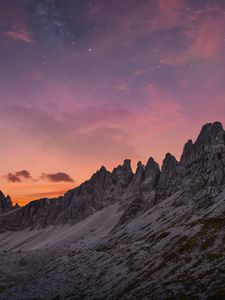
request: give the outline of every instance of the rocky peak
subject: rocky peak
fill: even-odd
[[[173,155],[169,153],[167,153],[163,161],[161,174],[160,175],[159,184],[157,189],[156,202],[159,202],[163,200],[171,195],[179,189],[180,184],[180,180],[179,176],[177,176],[179,172],[179,163]]]
[[[0,212],[2,212],[13,208],[12,202],[10,197],[8,194],[7,198],[1,190],[0,193]]]
[[[101,173],[107,173],[107,169],[103,166],[102,166],[99,171]]]
[[[203,126],[199,135],[195,143],[195,150],[196,152],[200,152],[207,151],[208,150],[210,146],[222,144],[224,145],[225,139],[225,132],[221,123],[219,122],[215,122],[213,123],[209,123]]]
[[[92,180],[97,180],[97,181],[101,180],[100,181],[104,180],[105,177],[109,174],[111,173],[108,171],[107,170],[103,165],[97,172],[93,175]]]
[[[221,123],[217,122],[209,123],[203,126],[194,145],[190,139],[186,144],[181,158],[181,164],[183,171],[182,177],[184,182],[193,196],[194,201],[197,202],[201,201],[205,205],[212,203],[213,199],[220,191],[225,181],[225,132]]]
[[[142,183],[142,191],[145,192],[152,194],[153,190],[154,192],[158,184],[160,175],[160,170],[159,166],[154,160],[152,157],[150,157],[145,167],[144,174],[144,179]]]
[[[145,168],[141,161],[140,160],[137,164],[136,172],[135,173],[132,180],[131,185],[136,184],[138,184],[139,185],[143,178],[145,172]]]
[[[103,165],[96,173],[94,173],[90,179],[82,184],[77,188],[75,188],[76,193],[80,194],[81,193],[85,193],[86,195],[86,192],[91,193],[95,192],[97,190],[104,190],[111,179],[110,180],[111,174]]]
[[[193,153],[194,149],[193,141],[190,139],[185,145],[183,151],[183,153],[181,157],[181,163],[185,165],[189,163],[192,158]]]
[[[159,176],[160,172],[160,168],[159,166],[152,157],[150,157],[147,162],[145,169],[145,177],[148,177],[153,175],[154,174],[158,174]]]
[[[126,172],[133,174],[131,166],[131,160],[129,159],[125,159],[123,165],[122,164],[122,169]]]
[[[119,165],[118,167],[113,169],[112,176],[113,180],[115,183],[119,183],[123,189],[124,188],[127,187],[129,183],[130,183],[132,179],[134,174],[133,174],[131,166],[131,160],[127,159],[125,159],[123,165]]]
[[[106,168],[103,166],[97,171],[97,172],[92,175],[90,180],[94,180],[99,177],[102,176],[103,176],[108,172]]]
[[[193,144],[192,140],[188,140],[184,147],[183,153],[181,157],[181,164],[186,166],[192,164],[194,160],[195,161],[202,159],[202,155],[205,156],[210,156],[212,152],[219,148],[224,148],[225,144],[225,132],[221,123],[219,122],[215,122],[213,123],[209,123],[204,125],[201,130],[199,135],[196,140],[194,144]]]
[[[20,208],[20,206],[17,202],[14,206],[14,208]]]
[[[144,171],[144,166],[141,161],[138,161],[136,170],[135,174],[142,174]]]
[[[178,162],[174,156],[172,154],[168,153],[167,153],[163,161],[162,168],[162,174],[166,173],[166,174],[171,176],[174,170],[178,163]]]

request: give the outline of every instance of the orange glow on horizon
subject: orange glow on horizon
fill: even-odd
[[[30,183],[14,184],[10,183],[12,184],[7,184],[4,190],[2,191],[6,194],[9,194],[12,200],[14,206],[17,202],[20,206],[25,206],[28,202],[42,198],[56,198],[60,196],[63,196],[67,191],[76,187],[76,183],[55,183],[51,184],[45,183],[47,184],[41,183],[43,184],[36,183],[28,184]]]

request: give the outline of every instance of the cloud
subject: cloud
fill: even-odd
[[[4,177],[10,182],[14,183],[18,183],[22,182],[22,179],[26,180],[31,179],[33,180],[32,176],[30,174],[27,170],[20,170],[22,171],[18,171],[14,173],[7,173],[9,174],[2,176]]]
[[[160,63],[167,65],[173,65],[177,66],[185,64],[194,60],[210,60],[221,57],[217,55],[222,52],[224,42],[224,38],[225,30],[224,32],[225,19],[223,15],[217,16],[217,18],[210,15],[206,15],[206,10],[201,10],[191,14],[187,17],[185,23],[184,21],[183,41],[185,41],[186,46],[181,51],[174,50],[167,53],[160,59]],[[212,7],[212,13],[218,14],[217,9]]]
[[[41,179],[46,179],[53,182],[74,182],[74,179],[69,176],[68,174],[62,172],[58,172],[56,173],[46,174],[42,174]]]
[[[4,176],[9,182],[16,183],[20,183],[21,181],[21,179],[17,176],[15,174],[9,173],[8,174]]]
[[[165,14],[172,15],[176,12],[180,10],[183,6],[184,4],[182,0],[159,0],[159,5],[161,12]]]
[[[30,174],[27,170],[21,170],[23,171],[19,171],[14,174],[18,177],[21,177],[25,179],[32,179],[31,175]]]
[[[135,120],[135,124],[146,128],[151,128],[152,134],[157,135],[168,129],[180,124],[184,121],[184,116],[182,112],[182,108],[178,100],[176,97],[172,97],[164,90],[150,83],[145,89],[145,108],[134,115],[133,120]]]
[[[27,43],[32,43],[33,39],[31,33],[31,29],[28,24],[26,16],[24,9],[21,8],[19,2],[17,5],[15,2],[13,10],[8,4],[4,3],[0,3],[0,34],[4,36],[9,38],[9,40],[15,41],[19,41]],[[4,44],[9,44],[7,43],[6,43],[5,39],[1,39],[4,40]]]
[[[7,124],[13,116],[16,123],[16,128],[20,131],[21,139],[35,139],[36,133],[39,137],[39,146],[42,152],[47,150],[52,155],[66,155],[65,160],[73,159],[75,153],[78,158],[87,160],[91,163],[94,159],[99,161],[99,158],[104,159],[108,159],[109,155],[114,159],[119,159],[121,156],[134,154],[134,149],[130,142],[131,138],[127,132],[127,121],[132,119],[133,113],[129,108],[114,104],[109,105],[103,104],[99,104],[93,101],[92,105],[88,105],[78,110],[71,110],[71,113],[66,115],[60,119],[57,119],[40,110],[23,106],[13,105],[0,105],[1,110],[0,114]],[[123,143],[118,144],[118,136],[123,137]]]
[[[23,29],[22,30],[16,31],[10,31],[6,32],[6,36],[7,36],[16,41],[20,41],[28,43],[32,43],[33,41],[31,36],[27,30]]]
[[[20,183],[25,180],[30,180],[37,181],[39,180],[34,180],[30,173],[26,170],[23,170],[12,173],[11,172],[6,175],[2,176],[5,177],[9,182],[16,183]],[[63,172],[59,172],[55,173],[48,173],[50,174],[43,173],[40,177],[40,179],[49,180],[47,181],[56,182],[67,182],[74,183],[75,181],[67,174]]]

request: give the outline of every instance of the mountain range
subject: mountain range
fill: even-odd
[[[58,198],[52,199],[45,198],[33,201],[22,207],[12,205],[11,198],[0,192],[0,299],[212,299],[225,299],[225,260],[224,256],[225,250],[225,132],[220,122],[204,124],[195,142],[189,140],[184,146],[183,152],[179,161],[170,153],[166,153],[161,168],[151,156],[145,165],[139,161],[133,174],[130,159],[125,159],[123,164],[109,171],[103,166],[87,181]]]

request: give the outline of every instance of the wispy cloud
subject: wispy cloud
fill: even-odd
[[[33,41],[33,40],[30,34],[27,30],[23,29],[21,30],[16,31],[18,30],[12,31],[14,30],[12,30],[5,33],[6,35],[7,36],[12,39],[16,41],[20,41],[28,43],[32,43]]]

